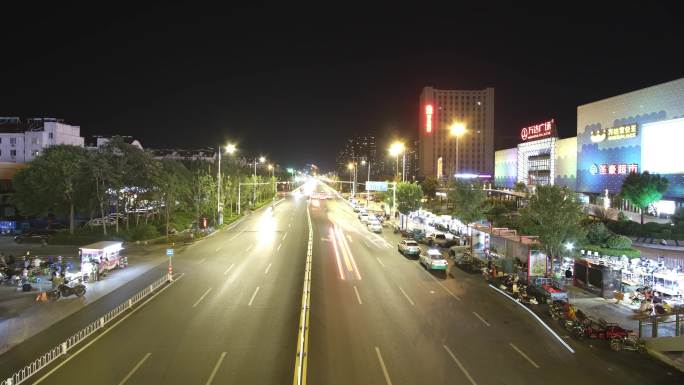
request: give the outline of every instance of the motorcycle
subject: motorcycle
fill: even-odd
[[[610,344],[611,349],[615,351],[627,350],[636,351],[640,353],[645,353],[646,351],[645,343],[634,335],[630,335],[619,338],[611,339]]]
[[[48,299],[55,301],[62,297],[67,297],[73,295],[79,297],[83,296],[86,292],[86,286],[80,283],[78,283],[73,285],[61,284],[55,289],[46,292]]]

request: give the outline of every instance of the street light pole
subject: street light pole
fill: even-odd
[[[221,198],[222,188],[221,160],[222,152],[220,144],[218,147],[218,152],[217,189],[217,216],[218,220],[217,221],[219,225],[223,224],[223,208],[221,202]],[[228,154],[232,154],[235,152],[236,148],[234,144],[227,144],[224,148]],[[232,212],[232,206],[231,209]]]
[[[354,198],[357,190],[357,180],[358,168],[358,164],[355,160],[354,162],[354,171],[353,190],[353,194]]]
[[[368,187],[370,179],[371,162],[369,158],[368,163],[368,174],[366,183],[367,201],[367,208],[369,207],[370,191]]]
[[[402,182],[406,182],[406,154],[405,149],[402,154]]]
[[[223,214],[221,204],[221,147],[219,144],[218,149],[218,163],[217,186],[217,221],[219,225],[223,224]]]

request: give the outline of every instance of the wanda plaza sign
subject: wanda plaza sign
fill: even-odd
[[[520,135],[522,141],[526,141],[546,138],[550,137],[555,136],[555,123],[553,119],[551,120],[531,126],[525,127],[521,130]]]

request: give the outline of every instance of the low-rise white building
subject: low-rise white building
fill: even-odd
[[[80,126],[66,124],[62,119],[48,118],[40,118],[22,119],[15,117],[0,118],[0,162],[17,163],[25,163],[31,161],[46,148],[53,145],[62,144],[79,146],[84,147],[84,139],[80,134]]]

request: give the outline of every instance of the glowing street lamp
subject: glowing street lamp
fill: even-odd
[[[256,183],[257,160],[255,157],[254,162],[254,183]],[[253,204],[256,204],[256,184],[253,190]],[[267,159],[263,156],[261,156],[258,158],[258,162],[260,163],[264,163],[266,160]]]
[[[467,132],[465,124],[461,122],[454,122],[449,128],[449,132],[450,136],[454,136],[456,139],[456,155],[455,170],[454,174],[458,174],[460,172],[459,167],[459,162],[458,141],[459,137],[463,135]]]
[[[390,155],[396,157],[396,174],[397,180],[399,175],[399,159],[398,161],[399,154],[402,154],[402,181],[406,180],[405,179],[405,151],[405,145],[401,142],[394,142],[389,148]]]
[[[219,225],[223,223],[223,212],[221,202],[221,162],[222,148],[219,144],[218,151],[218,159],[217,182],[217,220]],[[235,144],[228,143],[223,147],[226,152],[230,155],[234,154],[237,149]]]

